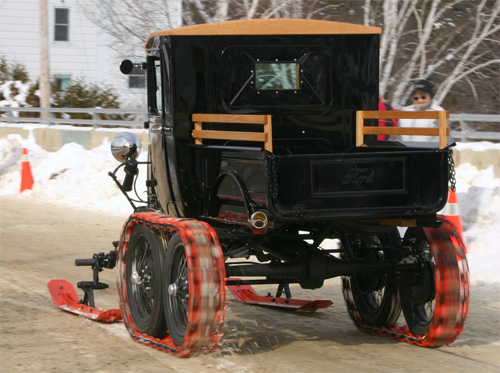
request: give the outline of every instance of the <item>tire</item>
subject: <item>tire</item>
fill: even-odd
[[[131,233],[125,260],[126,264],[125,276],[127,291],[127,300],[133,325],[138,332],[158,338],[163,338],[166,334],[167,329],[163,309],[163,282],[162,270],[164,251],[164,245],[157,233],[140,224],[133,226]]]
[[[165,317],[169,326],[169,333],[172,340],[177,346],[181,346],[183,342],[188,322],[188,313],[190,290],[189,286],[188,271],[184,244],[179,234],[175,234],[171,239],[168,245],[165,264],[166,279],[164,292],[165,310]]]
[[[367,324],[376,326],[391,327],[395,325],[401,311],[399,303],[399,298],[397,288],[393,281],[385,280],[381,283],[380,288],[373,290],[367,289],[360,285],[358,278],[351,278],[351,287],[355,304],[358,312],[362,320]]]
[[[343,292],[349,314],[356,323],[359,317],[366,324],[379,327],[385,327],[389,328],[395,325],[400,315],[401,309],[398,286],[395,278],[379,276],[372,274],[359,274],[349,277],[342,277]],[[358,250],[354,253],[357,258],[363,259],[369,261],[376,261],[383,260],[386,255],[391,255],[381,250],[365,250],[362,251]],[[371,239],[378,242],[380,248],[380,238],[372,235]]]
[[[436,264],[430,245],[422,228],[409,228],[405,235],[405,245],[410,245],[412,248],[412,260],[416,260],[419,265],[419,274],[418,276],[421,280],[419,284],[414,286],[400,286],[400,294],[403,313],[407,324],[411,332],[416,335],[421,336],[425,335],[429,329],[433,320],[436,294],[434,271]]]

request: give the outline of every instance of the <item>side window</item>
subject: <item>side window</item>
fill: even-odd
[[[163,48],[163,55],[164,56],[163,63],[163,78],[164,106],[164,110],[166,114],[170,114],[172,109],[171,104],[171,90],[170,88],[171,80],[170,63],[168,54],[166,48]]]
[[[148,98],[149,112],[153,115],[162,115],[166,114],[167,116],[171,113],[170,82],[169,65],[165,61],[164,56],[153,55],[148,57],[147,62],[147,80]]]
[[[158,58],[154,60],[155,72],[155,86],[156,106],[157,109],[159,115],[162,113],[163,105],[163,96],[162,81],[161,66],[161,62]]]
[[[163,94],[162,84],[161,61],[157,56],[148,56],[147,61],[147,81],[148,99],[149,115],[163,115],[162,108],[163,110],[163,102],[162,98]]]
[[[69,42],[69,24],[70,20],[69,13],[69,8],[55,8],[54,21],[54,41],[59,42]]]

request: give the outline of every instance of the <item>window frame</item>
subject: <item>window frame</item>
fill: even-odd
[[[163,109],[164,107],[162,99],[163,95],[162,74],[161,71],[161,58],[158,52],[154,54],[149,54],[147,58],[147,85],[148,109],[149,115],[159,116],[163,117]],[[160,95],[157,94],[159,89],[161,91]],[[159,96],[160,97],[160,103],[157,102]],[[158,83],[158,78],[160,80]]]
[[[53,80],[54,84],[56,84],[61,91],[67,92],[67,91],[71,85],[71,76],[65,75],[55,75],[52,80]],[[64,87],[64,82],[67,82],[67,87],[65,90]],[[58,81],[61,83],[60,85],[58,82]]]
[[[274,60],[268,61],[263,61],[257,60],[254,65],[255,82],[254,86],[257,91],[299,91],[301,88],[301,65],[296,59],[292,61],[285,60],[283,61]],[[279,86],[268,86],[274,79],[278,83],[286,83],[285,79],[277,72],[278,66],[288,67],[288,71],[285,73],[291,73],[286,76],[291,83],[290,78],[294,78],[294,81],[295,85],[289,87],[282,84]],[[262,83],[260,82],[265,79],[268,79]],[[271,78],[266,78],[266,76],[271,76]]]
[[[55,6],[53,9],[53,25],[52,29],[53,33],[53,38],[52,38],[54,43],[70,43],[71,41],[71,14],[70,9],[69,7],[59,6]],[[58,10],[63,10],[67,12],[67,23],[57,23],[57,14]],[[66,27],[66,39],[64,40],[58,40],[57,37],[58,33],[57,32],[57,28],[60,27]]]

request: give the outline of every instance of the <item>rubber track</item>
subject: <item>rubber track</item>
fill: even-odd
[[[202,353],[211,353],[216,349],[222,338],[225,314],[226,301],[224,257],[216,233],[208,224],[196,220],[177,218],[159,213],[148,212],[132,214],[124,225],[122,236],[118,247],[117,268],[117,285],[124,322],[132,338],[137,341],[180,357],[185,357]],[[126,255],[131,230],[137,224],[141,224],[159,233],[162,239],[167,243],[170,234],[176,233],[181,236],[185,249],[187,264],[189,272],[188,277],[190,292],[188,308],[188,322],[182,346],[175,345],[170,336],[159,339],[140,333],[134,327],[129,308],[125,275],[126,271]]]
[[[437,216],[442,222],[440,229],[425,228],[424,230],[436,263],[435,268],[436,297],[434,303],[434,314],[430,328],[424,336],[413,335],[407,325],[399,325],[389,328],[375,326],[364,323],[356,309],[352,295],[349,278],[343,278],[343,293],[346,300],[348,312],[355,324],[360,330],[374,334],[391,337],[401,341],[426,347],[434,347],[452,343],[462,332],[469,308],[469,270],[465,252],[465,246],[453,224],[445,216]]]

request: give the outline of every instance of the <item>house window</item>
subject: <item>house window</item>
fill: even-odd
[[[69,41],[69,8],[55,8],[55,17],[54,40],[56,41]]]
[[[145,89],[146,87],[146,78],[145,71],[143,70],[139,67],[134,67],[132,71],[128,76],[129,80],[129,88]]]
[[[58,76],[54,78],[54,82],[57,88],[61,91],[68,91],[70,84],[70,79],[71,78],[67,77]]]

